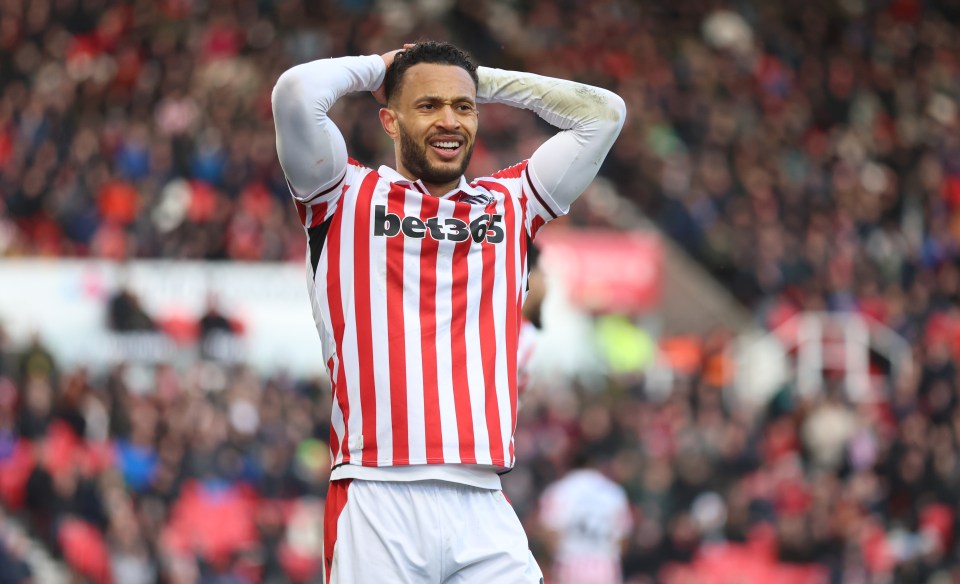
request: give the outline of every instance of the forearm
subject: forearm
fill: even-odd
[[[561,131],[545,143],[531,156],[529,168],[544,189],[565,211],[593,179],[619,133],[625,120],[625,105],[621,98],[608,90],[580,83],[533,74],[480,67],[478,71],[479,78],[478,101],[482,103],[499,103],[530,110]]]
[[[278,155],[285,174],[299,196],[306,197],[333,184],[342,178],[347,162],[346,146],[339,130],[326,114],[337,100],[345,94],[356,91],[373,91],[381,84],[385,71],[384,62],[378,55],[317,60],[296,66],[282,74],[273,90],[272,100]]]
[[[533,111],[549,123],[563,130],[595,125],[606,121],[610,127],[623,120],[625,108],[621,98],[608,90],[572,81],[529,73],[479,67],[478,102],[483,103],[500,103]]]

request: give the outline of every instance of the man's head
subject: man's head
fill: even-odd
[[[468,165],[474,145],[478,124],[476,97],[478,82],[476,66],[464,52],[449,43],[423,42],[396,54],[392,65],[388,68],[384,82],[387,105],[379,113],[385,131],[395,140],[398,169],[401,173],[420,179],[428,185],[447,185],[458,181]]]

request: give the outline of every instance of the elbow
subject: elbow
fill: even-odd
[[[619,95],[603,89],[602,94],[603,98],[601,106],[596,108],[593,120],[594,127],[599,134],[614,139],[618,136],[624,125],[626,118],[626,105],[623,99]]]
[[[583,122],[604,134],[609,133],[617,134],[624,125],[626,117],[626,104],[620,96],[606,89],[592,87],[580,93],[582,100],[579,110]]]
[[[604,91],[605,102],[604,109],[603,120],[609,122],[611,126],[615,126],[617,133],[623,126],[626,119],[626,104],[622,97],[610,91]]]
[[[608,99],[608,106],[611,112],[612,117],[617,123],[618,127],[622,127],[625,122],[627,113],[625,101],[617,94],[610,92]]]

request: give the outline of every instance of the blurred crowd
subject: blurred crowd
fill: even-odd
[[[6,0],[0,7],[0,255],[261,260],[302,259],[304,244],[274,150],[270,95],[276,77],[291,64],[332,55],[381,53],[417,37],[450,39],[465,46],[481,64],[522,69],[586,81],[616,90],[627,101],[630,118],[600,173],[769,324],[788,309],[864,310],[899,327],[903,317],[948,311],[960,298],[957,258],[960,226],[960,69],[956,0],[824,1],[802,3],[684,1],[660,3],[554,1],[354,0],[325,1],[185,0]],[[488,106],[469,175],[487,173],[526,158],[551,130],[526,112]],[[344,97],[333,112],[353,157],[369,164],[392,163],[393,146],[380,127],[369,95]],[[921,339],[925,331],[904,323],[907,339]],[[574,221],[595,221],[580,211]]]
[[[956,391],[957,369],[947,352],[918,352],[913,372],[900,378],[889,401],[850,403],[838,378],[820,393],[800,399],[788,385],[759,411],[737,407],[721,379],[709,373],[709,354],[689,374],[676,377],[670,394],[652,394],[642,375],[618,374],[603,391],[573,383],[530,383],[521,400],[516,442],[519,465],[504,477],[504,487],[530,535],[532,549],[544,567],[551,565],[538,516],[538,501],[546,487],[570,469],[576,452],[591,452],[594,465],[626,488],[635,522],[624,552],[624,575],[631,584],[766,582],[814,584],[948,583],[960,578],[957,524],[960,483],[960,405]],[[293,379],[280,374],[264,378],[244,369],[202,360],[186,370],[123,364],[97,375],[80,368],[63,369],[40,342],[23,347],[0,346],[0,504],[69,567],[78,582],[189,583],[318,582],[320,568],[322,504],[329,476],[329,388],[325,380]],[[0,536],[0,564],[30,573],[29,561]]]
[[[778,566],[816,568],[775,582],[942,583],[960,580],[956,532],[960,502],[960,406],[956,365],[960,357],[960,7],[956,0],[720,1],[630,2],[626,0],[276,0],[0,0],[0,256],[302,260],[305,246],[275,154],[269,95],[276,77],[291,64],[326,56],[381,53],[417,38],[452,39],[484,64],[572,78],[614,89],[627,101],[629,121],[600,173],[773,329],[801,310],[855,311],[894,330],[913,345],[913,371],[883,386],[879,402],[850,403],[838,376],[817,395],[800,398],[787,385],[757,416],[732,404],[706,359],[676,379],[669,397],[649,394],[642,378],[618,377],[602,392],[567,384],[529,389],[517,426],[518,468],[505,478],[506,487],[541,554],[535,510],[538,494],[564,471],[576,446],[594,445],[599,465],[627,488],[636,518],[625,557],[625,574],[633,583],[699,583],[724,560],[745,572],[758,557]],[[122,366],[105,374],[59,368],[42,345],[4,349],[0,338],[0,501],[90,581],[151,582],[160,574],[172,582],[310,581],[319,550],[313,527],[326,482],[327,392],[325,384],[199,363],[187,371]],[[527,157],[551,130],[528,113],[487,106],[469,175],[487,173]],[[352,156],[370,165],[392,162],[392,146],[379,127],[370,96],[349,96],[333,112]],[[0,565],[30,571],[0,532]],[[241,518],[224,529],[223,516]],[[576,212],[574,222],[597,220]]]
[[[247,370],[203,360],[187,371],[123,364],[96,376],[81,368],[63,370],[39,341],[17,350],[0,351],[0,504],[29,527],[29,533],[55,553],[75,576],[70,582],[149,584],[156,582],[185,583],[319,582],[323,499],[329,478],[328,427],[330,400],[328,386],[317,380],[294,380],[278,374],[264,380]],[[26,558],[0,536],[0,582],[27,583],[31,568]],[[26,574],[20,578],[7,564]]]
[[[688,374],[677,376],[669,394],[657,394],[641,376],[619,375],[604,390],[552,384],[531,388],[523,398],[517,429],[518,468],[505,478],[506,490],[533,538],[534,550],[543,553],[543,541],[538,540],[537,510],[543,488],[572,469],[571,453],[584,448],[593,453],[594,465],[627,489],[635,524],[624,548],[624,570],[628,584],[778,583],[811,584],[952,583],[960,579],[960,547],[957,540],[960,505],[960,408],[955,361],[943,349],[925,354],[919,349],[913,357],[915,368],[896,382],[890,401],[853,402],[846,396],[842,374],[828,375],[823,391],[803,398],[788,384],[757,411],[731,398],[731,388],[714,374],[709,350]]]
[[[747,304],[758,305],[784,294],[792,304],[845,309],[867,296],[897,304],[905,295],[929,293],[944,266],[956,262],[960,198],[957,31],[960,8],[955,0],[820,0],[806,3],[686,0],[677,2],[577,1],[339,0],[258,2],[254,0],[7,0],[0,5],[0,255],[28,255],[276,260],[302,257],[303,244],[274,151],[270,93],[276,77],[291,64],[325,56],[381,53],[416,38],[450,39],[465,46],[481,64],[522,69],[586,81],[616,90],[628,102],[629,121],[601,172]],[[485,114],[470,174],[487,173],[525,158],[550,130],[526,113],[492,106]],[[345,97],[334,112],[353,157],[372,165],[392,162],[392,145],[377,124],[376,105],[367,95]]]

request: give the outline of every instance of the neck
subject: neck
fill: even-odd
[[[423,182],[423,183],[427,190],[432,196],[441,197],[449,192],[459,185],[459,179],[455,181],[443,184],[435,184]]]
[[[425,181],[421,181],[424,186],[430,195],[437,197],[441,197],[457,187],[460,183],[460,177],[455,180],[443,183],[432,183]],[[401,164],[397,163],[397,172],[413,183],[421,179],[412,173]]]

